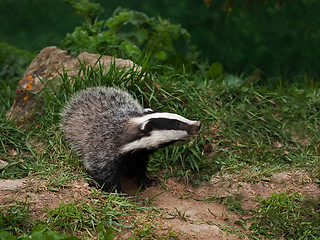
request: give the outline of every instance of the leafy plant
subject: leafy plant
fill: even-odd
[[[98,3],[91,2],[88,0],[64,0],[67,4],[71,5],[76,12],[76,13],[81,15],[86,21],[88,23],[92,26],[95,24],[98,18],[99,14],[100,14],[104,11],[100,4]]]
[[[184,40],[181,44],[185,46],[184,52],[190,51],[188,43],[190,36],[186,30],[179,25],[171,24],[168,20],[164,20],[160,18],[150,18],[144,13],[132,10],[121,8],[117,8],[111,17],[105,21],[96,21],[96,15],[92,16],[90,9],[84,10],[91,7],[85,3],[74,1],[67,1],[78,9],[82,8],[81,12],[87,21],[80,27],[76,27],[72,34],[67,34],[66,38],[61,43],[61,47],[70,51],[73,55],[77,55],[81,51],[85,51],[93,53],[105,54],[125,58],[129,58],[136,61],[149,55],[154,61],[173,62],[172,58],[181,60],[183,55],[179,54],[174,42],[180,38]]]

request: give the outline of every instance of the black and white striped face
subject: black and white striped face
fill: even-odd
[[[201,123],[198,121],[192,121],[185,118],[179,115],[170,113],[166,113],[154,112],[150,110],[144,112],[146,113],[141,117],[134,118],[130,120],[130,125],[137,126],[139,127],[140,137],[129,143],[125,144],[122,148],[122,152],[127,152],[136,150],[141,149],[154,149],[166,144],[180,140],[182,140],[197,133],[200,129]]]

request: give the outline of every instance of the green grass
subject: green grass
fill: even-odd
[[[24,130],[18,129],[13,121],[9,121],[5,119],[5,115],[2,113],[0,113],[1,117],[0,118],[0,149],[1,159],[9,164],[4,167],[0,169],[0,178],[6,178],[10,179],[26,177],[33,171],[35,167],[34,160],[32,154],[31,144],[29,142],[30,138],[28,133]]]
[[[143,211],[147,209],[134,204],[129,198],[125,198],[115,194],[106,194],[99,192],[94,192],[87,201],[75,201],[68,203],[61,203],[60,206],[54,209],[48,209],[47,217],[44,223],[48,225],[50,229],[60,231],[62,230],[68,233],[77,233],[84,237],[89,238],[98,237],[98,239],[102,239],[106,234],[113,235],[114,229],[129,228],[129,229],[134,228],[134,223],[124,223],[123,218],[131,215],[135,212]]]
[[[195,75],[188,76],[182,75],[167,77],[163,76],[157,80],[162,89],[157,89],[159,93],[157,99],[161,99],[160,109],[178,113],[193,119],[200,119],[204,126],[199,136],[191,144],[182,144],[162,150],[155,156],[160,165],[177,175],[184,176],[189,169],[197,180],[208,179],[216,172],[226,169],[236,173],[242,169],[254,167],[259,171],[266,171],[272,169],[299,167],[307,168],[312,171],[319,163],[319,110],[318,93],[307,89],[301,90],[294,87],[286,90],[271,90],[250,84],[246,85],[245,79],[238,87],[228,86],[225,82],[209,81]]]
[[[29,203],[28,205],[27,200],[23,202],[21,202],[13,201],[7,204],[3,204],[0,209],[1,209],[0,214],[0,229],[2,229],[8,231],[19,233],[21,233],[32,226],[32,222],[29,221]]]
[[[270,89],[256,85],[249,80],[234,76],[220,76],[215,79],[208,78],[205,71],[192,72],[180,71],[158,66],[149,66],[144,60],[142,73],[136,73],[132,69],[128,72],[120,72],[113,65],[109,73],[105,72],[103,66],[86,67],[83,63],[77,77],[70,77],[67,72],[61,73],[57,89],[49,86],[39,97],[45,104],[44,111],[39,113],[33,125],[26,129],[18,129],[13,121],[6,121],[3,111],[0,116],[0,158],[10,164],[0,170],[0,178],[20,178],[28,176],[44,181],[48,190],[58,192],[71,186],[73,182],[87,178],[80,159],[69,148],[59,130],[60,111],[72,94],[84,88],[101,85],[116,86],[127,89],[146,107],[150,107],[156,110],[178,113],[190,119],[200,120],[204,126],[198,136],[158,151],[152,156],[149,166],[150,174],[165,177],[176,176],[183,180],[197,185],[219,172],[237,173],[248,169],[248,180],[258,180],[271,176],[274,172],[294,168],[303,169],[311,173],[315,182],[319,181],[320,107],[320,93],[316,89],[291,87],[287,89]],[[125,229],[135,229],[133,235],[137,238],[175,238],[176,234],[170,230],[162,236],[155,235],[156,227],[152,222],[154,210],[151,206],[143,207],[131,199],[112,194],[106,194],[96,191],[84,202],[80,201],[62,202],[58,208],[46,210],[44,219],[29,219],[28,202],[18,202],[2,206],[2,228],[7,232],[2,234],[13,234],[17,237],[26,234],[54,235],[58,233],[62,240],[64,233],[91,238],[97,236],[99,240]],[[319,201],[306,199],[297,194],[284,193],[261,200],[260,206],[254,214],[254,222],[251,229],[254,233],[254,237],[272,237],[305,236],[309,233],[318,237],[317,228],[312,222],[319,223]],[[228,199],[227,204],[232,211],[241,212],[241,197]],[[142,221],[131,217],[138,212],[146,217]],[[283,219],[289,219],[290,230],[283,227]],[[47,228],[31,229],[44,224]],[[134,219],[129,223],[124,223],[126,218]]]
[[[278,194],[273,193],[272,196],[266,199],[260,199],[260,206],[254,211],[253,222],[250,229],[253,231],[255,236],[263,236],[268,238],[300,239],[320,239],[320,204],[319,200],[311,199],[306,199],[297,192],[289,193],[291,192],[283,192]]]

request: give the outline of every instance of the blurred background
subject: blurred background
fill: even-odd
[[[314,87],[319,82],[320,30],[320,1],[316,0],[283,1],[279,0],[162,0],[155,1],[129,0],[98,0],[90,2],[100,3],[104,10],[99,15],[99,20],[105,20],[111,17],[116,7],[121,7],[141,11],[149,17],[160,17],[168,20],[173,24],[179,24],[189,32],[191,37],[190,44],[194,46],[198,55],[198,60],[210,63],[217,62],[221,63],[225,72],[242,76],[258,70],[262,79],[260,84],[279,84],[279,79],[286,84],[297,83],[310,84]],[[68,33],[72,33],[75,27],[80,26],[85,21],[65,0],[0,0],[0,65],[3,76],[4,61],[8,64],[6,49],[10,48],[25,55],[35,56],[44,47],[54,45],[58,46]]]

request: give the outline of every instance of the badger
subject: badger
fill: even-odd
[[[143,109],[141,105],[126,91],[113,87],[104,87],[100,86],[83,90],[74,95],[64,108],[61,114],[61,118],[60,127],[68,143],[83,160],[84,166],[87,172],[98,185],[103,190],[108,192],[113,191],[122,192],[120,180],[120,176],[124,175],[134,177],[140,185],[145,188],[155,185],[160,180],[149,178],[146,174],[148,161],[150,154],[159,148],[165,146],[193,135],[199,131],[201,123],[198,121],[191,121],[177,114],[160,112],[156,112],[149,108]]]

